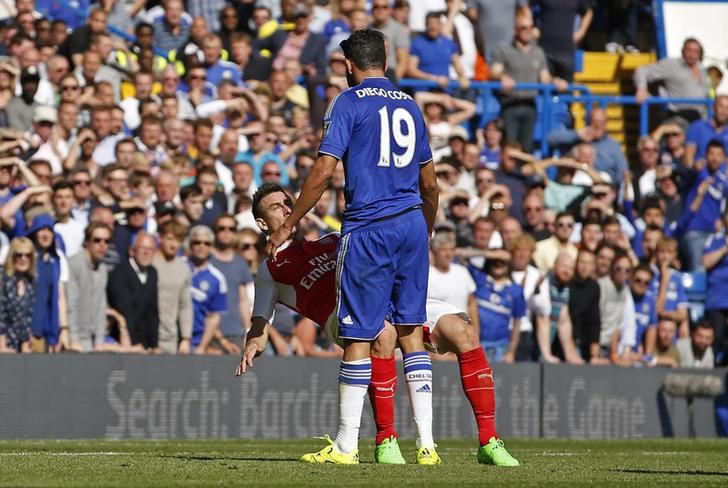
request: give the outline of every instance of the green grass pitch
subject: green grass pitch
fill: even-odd
[[[296,461],[300,454],[323,447],[322,442],[312,439],[291,441],[13,441],[0,441],[0,487],[125,487],[306,486],[366,487],[387,486],[451,487],[486,486],[561,486],[565,485],[620,486],[627,484],[640,487],[659,486],[728,486],[728,440],[577,441],[559,440],[515,440],[507,442],[508,450],[523,463],[520,468],[500,468],[476,465],[474,441],[470,440],[441,440],[438,448],[444,465],[428,467],[411,464],[404,466],[373,465],[373,443],[371,439],[361,441],[361,464],[357,466],[309,465]],[[402,441],[403,454],[409,463],[414,461],[414,445],[412,441]]]

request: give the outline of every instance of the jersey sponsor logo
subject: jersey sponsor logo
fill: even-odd
[[[315,267],[305,275],[300,281],[300,285],[307,290],[310,290],[316,282],[328,273],[336,269],[336,262],[333,258],[333,253],[325,253],[311,259],[307,262],[311,265]]]
[[[428,384],[425,384],[425,385],[421,387],[416,390],[416,393],[432,393],[432,391]]]

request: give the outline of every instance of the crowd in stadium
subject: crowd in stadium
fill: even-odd
[[[599,16],[606,52],[638,52],[637,18],[645,15],[643,1],[471,0],[101,0],[0,0],[0,259],[4,264],[0,293],[0,352],[106,351],[152,353],[240,354],[254,299],[254,278],[265,256],[265,239],[253,216],[253,195],[263,183],[279,183],[295,196],[316,160],[326,106],[347,86],[345,61],[337,45],[353,31],[369,27],[383,32],[388,42],[388,78],[430,81],[432,87],[411,92],[425,114],[440,187],[440,208],[431,246],[429,295],[470,312],[490,362],[534,361],[655,366],[711,367],[728,362],[728,236],[726,152],[728,145],[728,100],[704,67],[699,39],[687,39],[679,59],[664,59],[635,73],[638,99],[649,98],[648,84],[662,82],[666,95],[715,99],[713,106],[668,106],[663,124],[637,142],[635,161],[607,132],[607,111],[595,107],[583,129],[560,128],[547,135],[549,146],[567,158],[534,157],[535,92],[514,89],[519,82],[548,83],[564,91],[575,77],[575,52]],[[271,354],[338,357],[340,352],[313,323],[281,305],[275,314]],[[310,240],[340,230],[345,203],[343,167],[340,163],[331,186],[300,229]],[[477,127],[477,80],[500,81],[500,116]],[[707,275],[707,295],[697,314],[692,314],[682,273],[692,278]]]

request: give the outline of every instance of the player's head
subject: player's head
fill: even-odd
[[[266,234],[272,234],[280,227],[291,212],[293,206],[293,202],[291,198],[279,184],[275,183],[265,183],[256,191],[253,197],[252,210],[257,226]]]
[[[339,44],[344,54],[347,67],[347,78],[351,87],[361,82],[361,78],[356,73],[360,72],[374,70],[381,70],[383,73],[387,67],[387,61],[384,34],[370,29],[356,30],[346,39]]]

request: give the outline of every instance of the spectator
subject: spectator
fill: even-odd
[[[661,319],[657,327],[657,337],[655,353],[654,357],[647,363],[648,366],[677,367],[681,364],[681,358],[680,353],[674,344],[677,326],[674,321],[667,319]]]
[[[308,31],[311,18],[311,8],[305,4],[297,4],[292,12],[294,25],[293,29],[289,31],[280,29],[267,39],[261,41],[259,45],[260,49],[269,49],[272,54],[272,68],[277,71],[283,69],[287,60],[295,59],[311,73],[324,74],[326,69],[326,41],[323,35]]]
[[[202,216],[197,223],[214,228],[213,222],[222,214],[226,212],[227,203],[224,192],[218,190],[217,181],[218,183],[218,177],[214,168],[210,167],[202,167],[198,172],[195,181],[196,186],[200,189],[203,199],[203,211]]]
[[[556,89],[562,91],[567,88],[567,82],[557,77],[553,78],[549,71],[544,52],[534,41],[533,30],[533,18],[529,15],[516,16],[515,35],[512,42],[497,46],[493,59],[491,70],[491,78],[500,81],[502,86],[501,103],[501,116],[504,122],[505,137],[507,141],[518,141],[525,152],[530,153],[533,147],[533,131],[536,120],[536,92],[525,90],[513,91],[517,83],[553,83]]]
[[[127,326],[132,346],[142,345],[145,350],[155,351],[158,347],[159,312],[158,301],[158,277],[156,269],[151,264],[157,247],[154,237],[144,232],[139,232],[129,250],[129,258],[120,262],[109,275],[107,290],[109,306],[122,315]]]
[[[69,273],[68,288],[68,319],[72,344],[77,344],[81,352],[90,352],[103,344],[106,338],[106,311],[107,307],[106,288],[108,280],[108,270],[103,261],[111,241],[112,230],[103,223],[92,223],[86,229],[84,243],[84,250],[68,260]],[[126,325],[122,323],[121,328]]]
[[[64,253],[57,248],[55,235],[53,231],[54,222],[50,214],[40,213],[29,218],[29,226],[25,235],[32,240],[35,248],[35,267],[36,271],[35,290],[35,299],[33,305],[32,335],[36,337],[42,337],[50,350],[56,351],[63,347],[69,347],[70,339],[66,312],[67,308],[67,299],[66,285],[68,281],[68,265]]]
[[[445,302],[469,314],[476,326],[478,325],[478,319],[477,306],[474,293],[476,289],[476,285],[467,269],[463,266],[453,262],[455,247],[455,241],[449,233],[437,232],[430,241],[431,255],[430,272],[428,282],[428,299],[433,299]]]
[[[607,134],[607,113],[605,109],[599,108],[592,108],[589,120],[589,125],[578,131],[561,129],[548,133],[548,142],[550,146],[563,150],[567,150],[581,141],[593,143],[596,153],[596,159],[595,170],[608,173],[612,184],[621,185],[625,172],[628,168],[627,162],[618,142]]]
[[[550,73],[571,83],[574,76],[576,47],[580,44],[585,36],[593,18],[593,13],[590,0],[582,0],[567,3],[557,0],[536,0],[529,3],[530,7],[539,7],[540,33],[539,43],[545,53]]]
[[[714,337],[714,330],[712,326],[709,322],[699,322],[692,331],[690,338],[683,338],[678,340],[676,345],[680,358],[679,366],[685,368],[695,368],[712,369],[714,365],[713,349],[712,348]]]
[[[188,227],[191,227],[197,225],[202,217],[204,210],[204,198],[200,189],[195,185],[189,185],[182,188],[179,193],[182,210],[179,220]]]
[[[207,81],[218,87],[221,81],[226,80],[230,80],[236,85],[242,85],[242,75],[237,65],[221,58],[222,52],[222,42],[218,36],[214,34],[208,34],[202,40],[202,44],[207,72]]]
[[[22,70],[20,76],[20,81],[21,91],[19,95],[12,97],[5,108],[5,114],[7,118],[7,126],[25,132],[30,130],[32,126],[32,119],[39,105],[34,98],[37,92],[40,80],[40,75],[38,70],[35,66],[31,66]]]
[[[723,144],[718,141],[712,141],[708,146],[706,166],[697,173],[695,182],[686,199],[689,204],[685,208],[678,227],[684,233],[681,238],[681,247],[686,259],[686,271],[695,271],[701,268],[701,258],[705,243],[710,235],[716,228],[716,224],[720,219],[722,207],[728,194],[728,177],[725,164],[725,152]]]
[[[388,42],[387,59],[388,70],[387,75],[390,80],[396,81],[404,77],[409,67],[410,45],[410,38],[406,28],[392,17],[391,3],[390,0],[374,0],[372,3],[372,28],[383,33]]]
[[[88,223],[91,206],[91,179],[88,170],[80,168],[69,173],[69,182],[72,188],[74,201],[71,210],[71,218],[85,228]]]
[[[154,45],[163,51],[170,51],[179,49],[188,37],[190,32],[190,25],[187,20],[183,17],[184,11],[183,2],[180,0],[166,0],[163,5],[164,15],[154,20],[153,24],[154,28]]]
[[[32,348],[31,330],[35,297],[35,254],[32,242],[26,237],[17,237],[12,240],[4,266],[0,286],[0,352],[31,352]],[[42,347],[34,352],[42,352],[44,348]]]
[[[569,240],[574,227],[575,221],[572,215],[567,212],[560,212],[556,218],[556,231],[552,236],[544,240],[537,242],[535,251],[533,257],[534,262],[541,272],[545,273],[551,270],[558,255],[563,251],[569,254],[572,259],[576,259],[578,252],[577,247]]]
[[[602,228],[598,221],[594,220],[587,220],[582,225],[580,235],[579,249],[585,249],[594,252],[602,241],[603,236],[602,233]]]
[[[489,121],[486,125],[484,129],[479,129],[476,134],[481,151],[479,162],[480,166],[484,166],[492,170],[496,170],[500,164],[501,158],[501,148],[504,141],[504,127],[503,122],[500,118]]]
[[[496,48],[509,42],[513,35],[512,26],[517,16],[524,16],[530,14],[527,0],[468,0],[468,15],[472,20],[477,22],[479,27],[477,35],[480,36],[480,45],[484,47],[486,53],[486,61],[490,64]]]
[[[132,78],[134,86],[134,95],[124,98],[119,105],[124,110],[124,122],[129,130],[134,131],[138,128],[141,123],[141,119],[139,110],[140,106],[140,101],[152,97],[153,86],[155,79],[154,73],[144,70],[139,70],[133,74]]]
[[[637,148],[639,158],[638,162],[639,166],[634,176],[634,180],[633,184],[635,193],[635,201],[641,201],[643,197],[655,192],[656,188],[657,171],[657,167],[659,156],[659,150],[657,142],[650,136],[642,136],[638,139]]]
[[[178,221],[173,219],[161,225],[159,229],[159,249],[152,261],[152,265],[156,270],[158,278],[157,288],[159,316],[158,347],[162,352],[172,354],[189,354],[191,350],[191,343],[193,316],[193,312],[191,296],[191,275],[188,265],[178,256],[186,231],[185,226]]]
[[[64,44],[59,47],[59,52],[68,58],[73,66],[80,66],[84,52],[88,51],[91,45],[92,35],[107,32],[107,13],[102,9],[98,8],[91,11],[85,25],[73,30],[66,40]]]
[[[642,103],[649,97],[648,84],[658,82],[662,84],[659,96],[671,98],[708,98],[709,94],[710,82],[704,67],[702,66],[703,48],[699,41],[694,38],[687,38],[683,43],[681,59],[665,58],[653,64],[641,66],[634,71],[634,82],[637,90],[635,95],[638,103]],[[705,116],[705,107],[702,105],[668,104],[669,116],[677,116],[691,122],[701,119]]]
[[[650,291],[656,301],[656,306],[659,319],[667,319],[673,321],[677,326],[681,337],[688,337],[688,330],[688,299],[680,274],[674,267],[677,261],[677,243],[674,239],[663,236],[657,243],[655,254],[655,260],[653,264],[654,277],[650,286]]]
[[[728,238],[726,234],[726,222],[728,222],[728,212],[724,211],[723,216],[723,225],[720,231],[710,236],[707,240],[702,258],[702,263],[707,272],[707,285],[705,307],[705,319],[711,326],[715,337],[714,350],[718,365],[722,365],[728,358],[728,349],[726,327],[728,320],[728,257]]]
[[[605,364],[609,361],[601,357],[599,341],[600,342],[601,319],[600,312],[600,285],[593,279],[596,267],[596,258],[593,252],[582,248],[578,255],[576,263],[576,273],[569,287],[568,309],[563,318],[569,320],[571,326],[575,347],[578,352],[574,354],[574,359],[570,360],[567,355],[566,360],[578,363],[578,355],[584,361],[594,364]]]
[[[72,211],[74,203],[74,196],[73,187],[65,181],[59,181],[53,185],[53,200],[54,214],[56,222],[53,229],[56,233],[60,235],[63,241],[66,255],[70,257],[81,251],[84,239],[84,224],[72,218]]]
[[[600,297],[599,305],[601,322],[599,343],[601,351],[600,356],[610,358],[612,362],[625,365],[630,365],[629,358],[634,340],[634,321],[625,320],[626,311],[631,311],[632,305],[629,288],[627,284],[632,272],[632,263],[626,255],[618,254],[614,259],[609,276],[605,276],[599,279]]]
[[[509,210],[509,214],[519,220],[519,222],[525,222],[523,210],[523,204],[526,194],[526,181],[525,176],[519,167],[517,158],[512,155],[511,150],[520,150],[521,146],[516,142],[509,142],[505,144],[503,152],[501,154],[501,162],[499,167],[494,173],[497,182],[501,185],[507,187],[509,191],[511,204]]]
[[[689,126],[686,138],[686,147],[684,159],[685,165],[689,168],[693,168],[695,163],[699,163],[706,160],[708,148],[711,142],[718,141],[723,145],[724,149],[728,150],[728,95],[720,95],[716,97],[713,107],[713,115],[711,119],[705,120],[696,120]]]
[[[522,317],[520,325],[521,335],[516,355],[516,361],[537,361],[540,355],[547,362],[559,362],[551,353],[549,316],[551,312],[551,305],[548,279],[529,263],[536,246],[535,240],[530,235],[522,234],[509,239],[504,238],[508,244],[508,248],[512,255],[511,278],[515,284],[520,285],[523,290],[528,312]]]
[[[262,124],[256,124],[250,128],[248,138],[250,146],[249,150],[239,154],[236,158],[236,162],[245,162],[252,166],[255,179],[255,185],[259,187],[262,183],[262,178],[261,171],[266,162],[270,161],[275,163],[279,169],[281,174],[281,186],[287,186],[290,181],[286,168],[282,160],[266,147],[266,142],[265,135]]]
[[[192,274],[191,285],[193,308],[193,323],[191,341],[191,345],[195,354],[203,354],[208,353],[213,340],[217,335],[222,314],[227,311],[227,286],[224,275],[209,262],[214,235],[211,229],[203,225],[196,225],[190,229],[188,237],[188,246],[187,263]]]
[[[250,326],[250,317],[251,305],[248,298],[248,288],[252,286],[253,279],[248,265],[242,257],[235,252],[236,224],[235,218],[231,214],[223,213],[214,220],[215,243],[210,259],[210,263],[221,272],[225,279],[227,286],[227,311],[221,318],[219,329],[219,333],[216,338],[223,351],[229,354],[240,354],[244,345],[244,338]]]
[[[545,209],[543,196],[537,192],[530,192],[524,200],[524,208],[525,222],[524,231],[532,235],[536,241],[542,241],[552,236],[545,224]]]
[[[113,236],[112,241],[122,261],[128,259],[128,252],[134,241],[138,233],[143,230],[147,224],[147,207],[145,201],[139,197],[133,197],[122,201],[120,204],[120,211],[124,213],[122,222],[118,223],[113,230]]]
[[[615,2],[601,2],[606,11],[608,41],[605,47],[606,51],[612,53],[622,53],[620,52],[634,53],[639,52],[636,46],[636,39],[639,4],[639,0],[622,0]]]
[[[480,342],[491,362],[500,363],[514,363],[520,336],[520,321],[527,311],[523,290],[520,286],[512,282],[508,273],[511,256],[509,252],[502,249],[487,251],[485,266],[483,270],[470,265],[469,270],[476,284],[475,296],[478,304],[478,313],[480,326]]]
[[[450,82],[449,71],[451,64],[457,75],[460,89],[467,90],[471,81],[465,76],[460,59],[457,46],[452,40],[442,35],[442,23],[438,12],[429,12],[426,17],[425,33],[414,38],[411,45],[408,75],[413,78],[436,82],[441,89],[448,89]]]
[[[648,291],[654,274],[648,265],[642,264],[635,268],[630,284],[636,322],[636,345],[635,350],[640,357],[644,354],[650,355],[654,354],[656,338],[656,328],[658,320],[656,308],[655,297]]]

